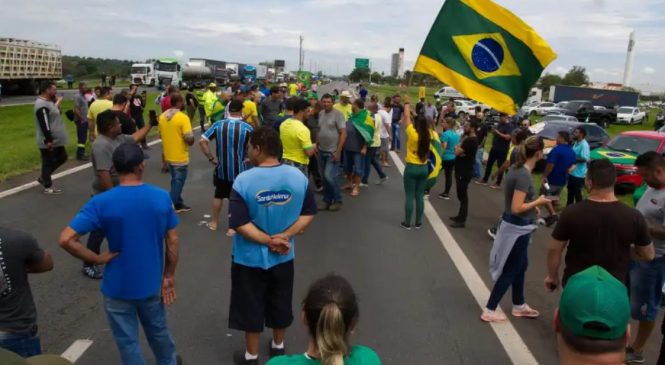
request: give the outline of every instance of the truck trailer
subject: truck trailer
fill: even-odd
[[[0,82],[2,93],[9,93],[34,95],[38,93],[39,83],[45,80],[58,80],[62,79],[62,57],[60,48],[56,45],[48,44],[27,40],[23,40],[11,38],[0,38]]]
[[[639,93],[635,92],[612,90],[600,89],[592,88],[557,85],[551,87],[549,95],[550,101],[557,103],[562,101],[581,100],[587,100],[592,102],[594,106],[602,106],[611,109],[620,106],[629,106],[636,107],[639,99]]]

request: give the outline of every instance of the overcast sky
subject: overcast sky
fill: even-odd
[[[0,37],[7,36],[60,44],[64,54],[142,60],[148,58],[175,56],[184,59],[201,57],[247,63],[256,63],[263,60],[286,59],[288,69],[298,69],[298,35],[304,34],[305,67],[331,74],[346,74],[352,69],[355,57],[369,57],[375,70],[389,72],[391,54],[401,47],[406,49],[406,69],[412,67],[429,29],[442,4],[442,0],[216,0],[157,1],[107,0],[0,0],[3,10],[0,14]],[[524,19],[544,37],[560,56],[546,71],[561,74],[574,65],[586,66],[593,82],[622,82],[629,32],[635,30],[637,39],[633,83],[645,88],[665,90],[665,42],[661,39],[665,32],[665,0],[498,0],[497,2]]]

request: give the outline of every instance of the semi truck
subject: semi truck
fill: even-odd
[[[26,40],[10,38],[0,38],[0,89],[2,93],[25,94],[34,95],[38,93],[39,83],[45,80],[58,80],[62,79],[62,57],[60,47],[55,45]]]
[[[562,101],[579,100],[591,101],[594,106],[600,106],[612,109],[618,106],[629,106],[636,107],[638,103],[639,93],[635,92],[611,90],[582,87],[578,87],[557,85],[550,88],[549,99],[553,102],[557,103]]]
[[[174,85],[179,87],[182,86],[182,71],[180,63],[176,58],[162,58],[161,59],[149,60],[144,63],[134,64],[132,65],[130,78],[134,83],[154,86],[156,84],[161,86]]]
[[[228,70],[227,69],[227,63],[223,61],[199,58],[190,58],[189,62],[184,65],[182,71],[183,81],[188,85],[192,85],[196,87],[203,87],[212,82],[217,83],[225,83],[230,79]]]
[[[145,85],[153,86],[157,84],[157,77],[154,65],[154,63],[138,63],[136,64],[132,64],[131,69],[131,73],[130,78],[134,84]]]

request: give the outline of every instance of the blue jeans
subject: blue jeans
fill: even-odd
[[[14,333],[0,332],[0,347],[15,353],[22,357],[29,357],[39,355],[42,353],[40,339],[36,334],[18,334]]]
[[[509,287],[512,287],[512,297],[513,305],[522,305],[525,303],[524,292],[525,274],[528,266],[528,246],[531,240],[532,232],[519,237],[512,249],[503,268],[503,272],[497,280],[491,292],[486,308],[490,310],[496,310],[502,298],[507,291]],[[523,226],[533,224],[533,220],[529,220],[510,214],[503,213],[503,221],[514,225]]]
[[[386,178],[386,174],[383,172],[382,167],[378,160],[378,153],[380,147],[368,147],[367,152],[365,156],[364,167],[364,173],[362,177],[362,183],[367,184],[370,172],[372,165],[381,179]]]
[[[338,204],[342,202],[341,194],[341,190],[337,180],[339,175],[340,161],[333,161],[333,153],[321,151],[318,155],[319,162],[323,183],[323,201],[327,204]]]
[[[400,127],[399,123],[392,123],[391,125],[391,129],[393,137],[391,144],[391,150],[399,150],[401,149],[400,138]]]
[[[104,306],[110,326],[120,353],[123,365],[147,365],[141,351],[139,337],[139,321],[143,328],[146,337],[156,359],[156,365],[176,365],[176,351],[174,342],[167,327],[165,309],[161,296],[157,295],[146,299],[138,300],[120,300],[104,297]]]
[[[169,164],[169,169],[171,176],[171,189],[170,194],[172,201],[176,208],[177,208],[183,205],[182,192],[187,178],[188,170],[188,165],[181,166],[177,166]]]
[[[665,281],[665,255],[650,262],[633,262],[630,271],[630,288],[631,310],[631,317],[636,320],[652,322],[656,321],[660,306],[663,284]]]
[[[481,147],[477,149],[476,158],[474,165],[473,166],[473,177],[476,178],[480,178],[483,159],[484,157],[484,148]]]

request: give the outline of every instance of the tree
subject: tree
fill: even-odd
[[[538,87],[542,89],[543,91],[548,92],[551,86],[557,85],[561,84],[563,80],[561,76],[554,74],[550,74],[548,73],[541,77],[541,78],[538,83]]]
[[[563,85],[576,86],[580,86],[584,85],[589,84],[589,77],[586,72],[586,68],[579,66],[573,66],[573,68],[563,77],[562,82]]]
[[[382,79],[382,75],[377,72],[373,72],[371,75],[371,78],[372,82],[379,83],[380,83]]]
[[[350,81],[354,82],[358,82],[362,80],[369,80],[370,70],[368,69],[362,68],[364,69],[355,68],[349,75],[348,77]]]

